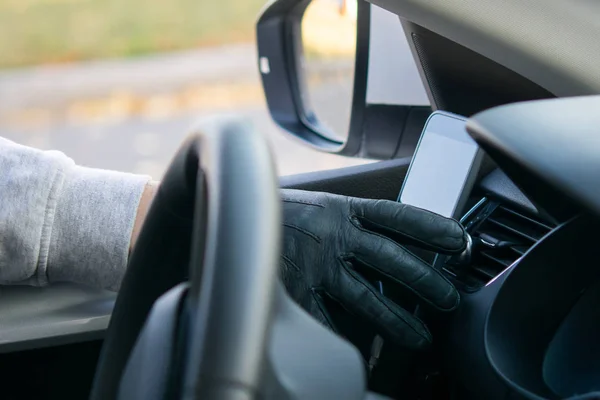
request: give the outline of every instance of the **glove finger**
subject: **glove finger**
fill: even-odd
[[[423,301],[442,311],[452,311],[458,306],[460,299],[459,293],[454,286],[441,272],[429,265],[406,249],[387,238],[378,234],[365,231],[359,242],[355,244],[352,255],[361,264],[373,270],[412,292]]]
[[[365,228],[389,235],[398,240],[437,252],[450,254],[462,252],[466,246],[466,234],[463,227],[455,220],[447,218],[429,211],[408,205],[386,200],[374,200],[354,199],[352,203],[352,209],[360,224]]]
[[[397,345],[416,350],[423,350],[430,346],[432,339],[431,334],[423,322],[382,295],[344,261],[340,259],[342,266],[338,277],[339,281],[336,286],[334,297],[349,310],[363,319],[372,323],[374,327],[385,339],[390,340]]]

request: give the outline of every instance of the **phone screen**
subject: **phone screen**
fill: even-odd
[[[463,212],[458,207],[465,201],[469,194],[474,176],[478,172],[475,164],[479,150],[477,144],[471,139],[466,130],[466,122],[464,118],[444,113],[435,112],[428,120],[425,126],[403,185],[399,198],[400,202],[426,209],[447,217],[458,217],[457,213]]]

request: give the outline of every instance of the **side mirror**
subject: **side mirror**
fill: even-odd
[[[257,24],[258,60],[265,95],[272,118],[282,128],[307,144],[319,150],[342,155],[379,159],[386,159],[412,155],[424,124],[431,111],[431,107],[421,106],[378,104],[367,104],[367,87],[369,68],[371,17],[371,5],[364,0],[275,0],[264,9]]]

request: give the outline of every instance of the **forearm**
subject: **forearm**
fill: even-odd
[[[72,160],[59,152],[43,152],[18,145],[0,138],[0,234],[0,283],[42,285],[58,281],[73,281],[114,290],[118,288],[126,266],[130,248],[136,237],[152,196],[154,185],[148,185],[150,177],[94,169],[75,166]]]

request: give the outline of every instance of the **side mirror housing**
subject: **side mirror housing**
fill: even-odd
[[[364,0],[342,0],[338,2],[318,0],[275,0],[264,9],[257,23],[258,65],[269,110],[274,121],[282,128],[306,144],[322,151],[348,156],[383,159],[411,156],[415,148],[425,122],[432,109],[427,106],[367,104],[367,87],[369,68],[371,17],[371,5]]]

